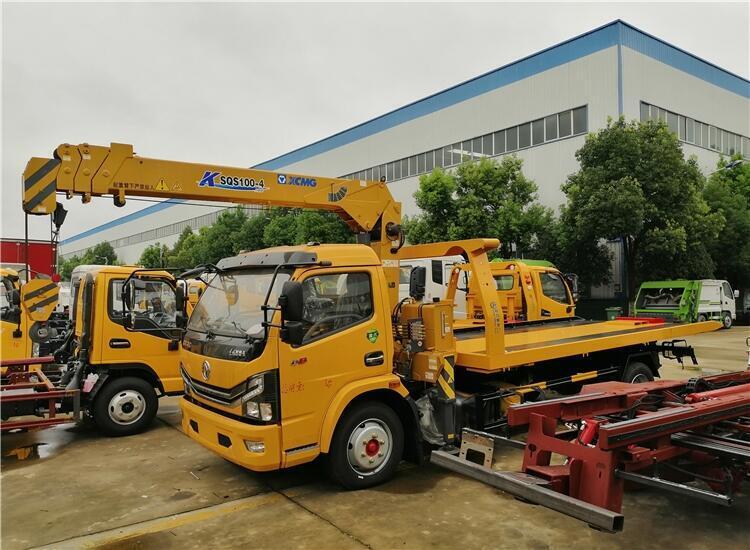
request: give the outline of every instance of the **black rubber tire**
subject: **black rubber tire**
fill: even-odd
[[[728,329],[732,327],[732,320],[731,313],[729,312],[723,312],[722,315],[722,328],[724,329]]]
[[[365,401],[355,405],[344,413],[337,426],[329,450],[327,462],[329,477],[347,489],[356,490],[378,485],[392,478],[403,454],[404,436],[404,430],[400,419],[393,409],[382,403],[375,401]],[[355,428],[367,419],[377,419],[386,424],[390,430],[392,439],[392,445],[391,454],[384,466],[379,471],[369,475],[363,475],[359,473],[350,465],[347,457],[348,451],[348,441]]]
[[[654,374],[651,368],[643,362],[635,361],[630,363],[623,372],[622,381],[629,383],[642,383],[649,382],[654,380]]]
[[[697,322],[704,322],[708,320],[708,317],[704,314],[700,314],[699,316],[698,314]]]
[[[132,377],[119,377],[109,380],[97,394],[91,410],[94,421],[101,431],[110,436],[125,436],[137,434],[145,430],[152,422],[158,409],[158,398],[152,385],[142,378]],[[137,392],[142,396],[145,409],[142,415],[131,423],[127,424],[119,424],[111,418],[108,409],[109,405],[114,396],[125,391]]]

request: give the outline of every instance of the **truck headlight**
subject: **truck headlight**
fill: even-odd
[[[247,392],[241,397],[242,405],[242,412],[244,416],[264,422],[274,422],[278,420],[279,401],[278,396],[278,370],[272,370],[255,375],[248,380],[247,385]]]

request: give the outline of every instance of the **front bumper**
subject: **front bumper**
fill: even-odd
[[[179,399],[182,413],[182,426],[184,433],[205,447],[226,459],[245,468],[255,471],[267,471],[280,469],[281,463],[280,427],[276,425],[258,425],[248,424],[222,415],[191,402],[184,398]],[[256,443],[262,442],[264,447],[263,452],[250,452],[246,446],[245,441]]]

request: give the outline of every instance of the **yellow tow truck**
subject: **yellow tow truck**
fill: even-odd
[[[35,349],[47,341],[52,335],[47,323],[52,315],[57,304],[59,289],[58,285],[48,278],[36,278],[22,284],[18,271],[7,268],[0,268],[0,348],[2,352],[2,361],[7,362],[36,356]],[[2,367],[3,375],[6,367]]]
[[[109,435],[131,435],[147,428],[157,413],[159,396],[180,394],[183,389],[179,368],[179,340],[182,334],[178,327],[179,312],[176,306],[177,282],[171,274],[163,270],[144,269],[137,266],[83,265],[75,268],[71,276],[72,306],[69,312],[72,329],[67,340],[58,352],[64,365],[60,385],[68,389],[81,390],[81,405],[100,430]],[[122,299],[122,288],[133,279],[132,302],[126,305]]]
[[[184,431],[197,442],[233,462],[252,470],[275,470],[308,462],[327,454],[331,476],[347,488],[363,488],[390,479],[402,457],[421,462],[431,448],[455,446],[467,428],[490,434],[504,427],[504,412],[510,403],[540,398],[548,388],[595,379],[650,380],[659,372],[659,351],[677,356],[692,355],[692,349],[673,342],[688,335],[719,329],[720,323],[671,324],[652,319],[596,322],[570,318],[507,332],[487,252],[499,247],[497,238],[404,246],[400,209],[384,182],[356,181],[148,158],[135,155],[130,145],[112,143],[109,147],[61,144],[52,158],[32,158],[25,169],[24,209],[31,214],[52,214],[57,191],[84,197],[112,195],[116,205],[123,205],[128,195],[323,209],[338,213],[358,235],[358,244],[311,244],[246,252],[204,268],[211,277],[186,326],[179,354],[185,394],[181,401]],[[464,255],[476,285],[476,301],[484,323],[467,330],[455,331],[452,305],[459,273],[455,270],[445,298],[426,303],[398,298],[399,258],[428,258]],[[124,284],[123,299],[132,308],[142,284],[133,279]],[[184,308],[184,298],[178,290],[176,308]]]
[[[491,261],[490,268],[498,295],[498,299],[506,328],[510,328],[560,319],[575,317],[575,308],[578,297],[576,276],[572,274],[563,274],[552,263],[541,260],[502,259]],[[478,299],[478,281],[470,276],[469,265],[458,266],[459,271],[467,273],[463,280],[468,280],[467,307],[467,322],[462,322],[458,326],[470,326],[483,323],[483,314]]]

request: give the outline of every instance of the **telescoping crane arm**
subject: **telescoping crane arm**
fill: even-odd
[[[108,147],[85,144],[77,145],[62,144],[56,149],[52,159],[34,157],[28,162],[23,175],[24,186],[23,207],[26,213],[38,215],[51,214],[56,210],[56,192],[65,192],[69,199],[78,194],[86,204],[92,197],[112,195],[116,206],[124,206],[127,196],[140,196],[170,199],[193,199],[240,204],[327,210],[337,213],[358,235],[359,242],[370,245],[381,259],[396,292],[398,286],[397,253],[403,242],[401,227],[401,204],[395,201],[386,184],[381,182],[315,177],[289,173],[147,158],[135,155],[132,145],[113,143]]]

